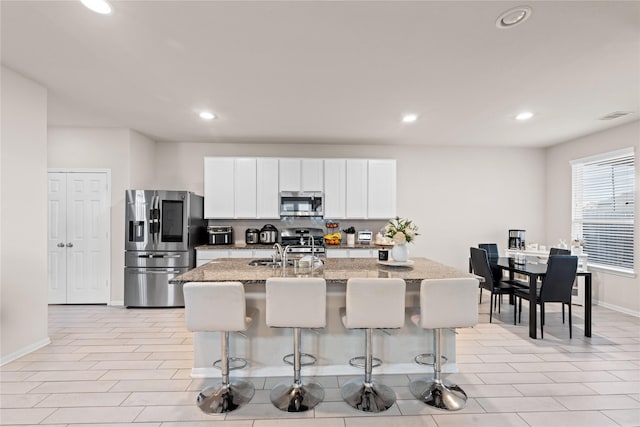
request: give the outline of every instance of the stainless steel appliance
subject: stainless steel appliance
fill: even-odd
[[[278,230],[274,225],[270,224],[266,224],[260,231],[259,236],[259,242],[262,244],[272,244],[278,242]]]
[[[209,245],[228,245],[234,243],[233,234],[233,227],[229,226],[207,226],[208,240]]]
[[[255,228],[247,228],[245,232],[245,243],[248,244],[256,244],[260,243],[260,230],[259,230]]]
[[[363,231],[358,231],[357,235],[357,239],[359,243],[359,244],[368,245],[372,243],[373,233],[370,231],[367,230]]]
[[[323,206],[323,192],[280,192],[280,217],[322,217],[324,213]]]
[[[312,254],[317,255],[321,255],[325,254],[325,249],[323,235],[323,229],[319,228],[284,228],[281,233],[281,240],[282,246],[286,248],[287,254],[300,255],[308,255]]]
[[[195,246],[206,243],[206,230],[203,218],[203,198],[190,192],[182,191],[138,190],[127,190],[125,196],[125,233],[124,304],[128,307],[184,307],[182,285],[168,283],[172,278],[195,267]]]
[[[525,230],[515,229],[509,229],[509,234],[508,249],[524,249],[526,244],[525,239]]]

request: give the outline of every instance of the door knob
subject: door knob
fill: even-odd
[[[69,247],[73,247],[73,243],[70,242],[65,246]]]
[[[65,247],[65,244],[61,242],[57,244],[57,247]]]

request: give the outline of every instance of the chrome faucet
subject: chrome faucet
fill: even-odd
[[[281,245],[282,244],[275,242],[277,243],[274,243],[273,247],[275,250],[275,254],[273,255],[274,261],[275,262],[281,262],[283,257],[283,249]]]

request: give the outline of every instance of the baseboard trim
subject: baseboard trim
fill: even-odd
[[[2,366],[18,359],[51,343],[50,337],[46,337],[46,338],[39,341],[21,349],[15,352],[5,356],[0,359],[0,366]]]
[[[122,300],[113,300],[115,301],[110,301],[108,305],[111,306],[124,306],[124,301]]]
[[[636,311],[623,307],[597,300],[596,300],[592,303],[595,305],[601,306],[612,310],[626,314],[636,317],[640,317],[640,311]]]

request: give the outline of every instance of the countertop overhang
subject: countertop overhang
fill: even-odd
[[[324,265],[313,270],[295,268],[291,266],[284,267],[260,266],[251,266],[248,259],[229,258],[217,259],[178,276],[171,280],[172,283],[178,283],[212,281],[239,281],[245,283],[264,283],[268,278],[277,277],[322,277],[329,283],[345,283],[350,278],[402,278],[408,283],[418,283],[425,279],[439,279],[465,277],[478,278],[468,273],[426,258],[416,257],[411,260],[415,263],[410,267],[389,266],[378,263],[377,259],[335,258],[324,259]]]

